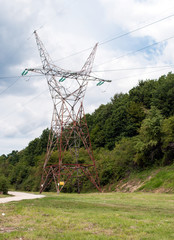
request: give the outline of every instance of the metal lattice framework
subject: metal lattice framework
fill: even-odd
[[[42,68],[25,69],[23,73],[24,75],[29,71],[45,75],[53,102],[53,112],[49,137],[47,148],[47,151],[44,164],[40,190],[40,194],[54,180],[57,192],[59,193],[67,182],[69,180],[74,176],[77,180],[78,193],[80,190],[80,184],[79,180],[82,176],[86,176],[100,192],[101,190],[100,183],[95,162],[91,145],[89,133],[83,105],[83,101],[87,86],[89,81],[98,81],[98,86],[106,82],[110,82],[112,81],[98,78],[90,75],[98,43],[95,45],[85,64],[80,71],[76,72],[70,71],[66,71],[58,67],[54,64],[45,48],[36,31],[34,31],[37,45],[42,63]],[[87,153],[89,159],[86,164],[82,158],[79,162],[79,150],[82,145]],[[57,150],[58,154],[58,161],[53,163],[51,156],[54,150]],[[67,151],[71,152],[71,158],[65,161],[64,159],[66,150]],[[67,85],[71,83],[71,87]]]

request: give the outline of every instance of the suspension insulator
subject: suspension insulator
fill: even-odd
[[[63,77],[58,81],[61,82],[65,81],[65,79],[67,78]]]
[[[100,86],[105,83],[103,82],[105,81],[100,81],[99,84],[98,82],[96,86]]]
[[[21,76],[27,75],[28,71],[28,70],[25,69],[22,73],[21,75],[23,75]]]

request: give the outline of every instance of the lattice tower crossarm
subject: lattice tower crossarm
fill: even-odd
[[[47,151],[43,168],[43,171],[41,183],[40,193],[46,189],[53,180],[54,182],[58,193],[62,190],[66,183],[72,178],[76,180],[78,191],[80,191],[80,179],[82,175],[89,179],[100,192],[101,190],[100,183],[93,153],[83,105],[83,100],[87,87],[89,81],[99,81],[99,83],[108,82],[112,81],[98,78],[91,75],[92,67],[98,43],[96,44],[81,70],[77,72],[67,71],[56,66],[51,59],[36,31],[34,32],[42,64],[42,68],[29,68],[25,70],[38,73],[45,75],[53,102],[53,112],[49,137],[47,147]],[[84,159],[79,161],[79,152],[82,145],[89,157],[86,163]],[[53,151],[58,151],[58,160],[55,162],[52,161],[52,155]],[[63,82],[68,79],[74,84],[72,88],[68,87]],[[66,156],[67,151],[71,153],[71,157],[67,163]]]

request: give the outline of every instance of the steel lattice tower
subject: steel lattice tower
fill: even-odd
[[[79,179],[82,175],[87,177],[95,186],[100,192],[101,190],[100,183],[92,150],[88,128],[83,105],[83,101],[87,87],[89,81],[98,81],[98,86],[106,82],[112,82],[109,80],[104,80],[90,75],[98,43],[96,44],[81,70],[77,72],[70,71],[66,71],[58,67],[54,64],[45,48],[36,31],[34,31],[37,45],[42,63],[42,68],[25,69],[23,76],[29,71],[45,75],[53,102],[53,111],[50,132],[47,147],[47,151],[44,164],[40,190],[40,194],[54,180],[57,192],[59,193],[70,178],[75,177],[77,178],[78,192],[80,191],[79,186]],[[79,161],[79,150],[82,146],[87,152],[89,159],[88,163],[81,163],[84,161]],[[51,156],[54,150],[58,150],[58,159],[57,163],[52,164]],[[64,155],[67,150],[71,152],[71,158],[70,162],[64,162]],[[69,80],[73,86],[67,87],[67,80]]]

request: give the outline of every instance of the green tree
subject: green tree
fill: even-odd
[[[43,153],[44,152],[46,152],[48,140],[49,135],[50,131],[48,128],[44,130],[43,131],[39,139],[40,140],[38,146],[38,150],[37,151],[39,155]]]
[[[18,151],[13,150],[10,154],[7,155],[8,160],[10,164],[15,165],[19,160],[19,156]]]
[[[160,112],[157,108],[153,107],[152,107],[147,114],[147,116],[143,121],[139,132],[139,136],[137,137],[136,148],[137,153],[136,154],[134,159],[137,164],[141,166],[151,166],[155,163],[159,164],[159,161],[162,156],[161,145],[161,137],[162,133],[161,132],[161,128],[163,120],[163,118]]]
[[[145,117],[145,112],[142,104],[141,103],[137,103],[133,101],[129,101],[128,103],[127,110],[127,124],[126,129],[125,131],[127,136],[130,137],[137,135],[142,122]]]
[[[8,189],[9,185],[7,178],[5,176],[1,175],[0,178],[0,192],[4,193],[2,194],[7,194],[8,193]]]
[[[122,137],[127,136],[126,128],[127,126],[127,106],[129,99],[128,94],[124,94],[120,93],[122,94],[115,94],[111,101],[113,105],[112,108],[112,114],[108,119],[106,122],[105,129],[107,138],[106,139],[106,145],[110,150],[114,148],[115,146],[115,142],[120,140]],[[109,143],[110,145],[107,144]]]
[[[153,95],[155,90],[157,86],[157,81],[155,80],[148,80],[144,81],[140,80],[138,86],[133,88],[132,88],[129,92],[130,99],[135,102],[143,104],[146,108],[150,109]]]
[[[167,119],[164,119],[162,126],[162,144],[164,155],[164,156],[163,160],[164,164],[169,164],[173,162],[174,160],[174,116],[172,116]]]
[[[111,151],[108,150],[103,148],[95,151],[95,157],[98,163],[98,167],[100,179],[103,186],[109,183],[115,182],[124,177],[134,168],[134,165],[133,158],[136,152],[135,147],[134,148],[135,144],[134,138],[123,138],[118,142],[116,143],[115,148]]]
[[[169,72],[167,76],[165,76],[165,75],[159,78],[159,80],[157,83],[157,87],[153,94],[152,104],[159,109],[164,116],[167,117],[174,115],[174,74],[170,73]]]
[[[94,149],[98,147],[104,147],[108,139],[107,136],[107,131],[106,127],[107,121],[110,117],[112,114],[112,104],[108,103],[110,104],[102,105],[91,115],[91,119],[88,116],[87,121],[90,119],[90,124],[91,123],[92,123],[92,127],[88,128],[90,129],[90,136],[92,144],[92,145]]]
[[[105,145],[105,137],[104,130],[100,128],[98,124],[96,124],[91,131],[90,136],[90,140],[91,138],[92,145],[94,149],[98,147],[104,147]]]
[[[9,177],[10,179],[10,183],[14,186],[16,190],[20,189],[22,186],[22,184],[25,180],[30,174],[30,170],[31,166],[30,168],[26,163],[21,160],[22,161],[17,162],[19,163],[15,165],[17,166],[14,166]]]

